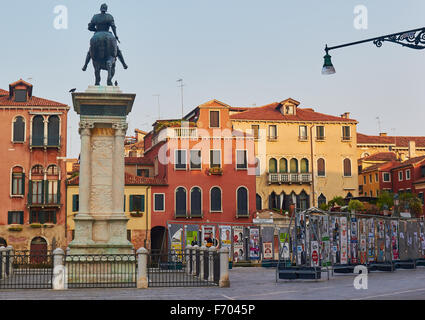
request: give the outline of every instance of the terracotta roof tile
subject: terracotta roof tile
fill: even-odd
[[[229,117],[233,120],[258,120],[281,121],[327,121],[348,122],[352,122],[356,123],[357,121],[353,119],[349,119],[341,117],[333,116],[313,111],[313,109],[309,108],[296,108],[296,115],[284,115],[280,112],[279,107],[283,104],[276,102],[264,106],[258,107],[253,107],[247,108],[247,111],[235,113]]]
[[[393,152],[378,152],[380,153],[373,154],[360,159],[360,160],[365,161],[392,161],[397,160],[397,155]]]
[[[425,161],[425,155],[423,156],[415,157],[402,162],[397,166],[396,166],[391,169],[396,169],[401,168],[407,166],[414,165],[422,162]]]
[[[144,157],[125,157],[125,164],[129,164],[128,165],[132,164],[149,165],[153,166],[153,164],[150,159],[148,159]]]
[[[382,170],[390,170],[400,164],[400,162],[398,161],[388,161],[390,162],[381,163],[370,166],[364,169],[362,169],[361,173],[364,173]]]
[[[9,98],[9,92],[4,90],[0,89],[0,106],[44,106],[63,107],[67,107],[67,105],[65,104],[50,100],[32,96],[25,102],[17,102],[12,99]]]
[[[425,137],[415,136],[378,136],[368,135],[357,133],[357,144],[392,144],[398,147],[408,147],[410,141],[415,141],[416,147],[425,147]]]

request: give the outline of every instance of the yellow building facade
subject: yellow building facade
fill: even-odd
[[[339,117],[319,113],[309,108],[298,108],[299,102],[292,99],[288,99],[281,102],[253,108],[233,108],[231,118],[234,129],[252,133],[255,138],[255,150],[257,165],[256,175],[257,203],[257,210],[264,209],[277,209],[287,212],[294,208],[305,209],[313,206],[318,207],[321,203],[325,203],[337,196],[348,197],[358,197],[357,144],[356,126],[358,122],[350,118],[348,112]]]
[[[152,209],[151,198],[152,200],[152,186],[158,182],[151,178],[140,177],[134,176],[126,172],[125,175],[125,183],[123,205],[123,210],[128,219],[127,228],[127,238],[134,246],[136,250],[141,247],[150,248],[150,243],[151,215]],[[78,176],[68,181],[67,188],[67,204],[66,208],[67,216],[67,221],[66,225],[68,242],[72,241],[75,227],[74,220],[74,216],[78,213],[79,207],[78,203],[79,195],[79,184]]]

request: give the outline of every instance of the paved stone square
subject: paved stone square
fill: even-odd
[[[257,267],[243,268],[239,267],[230,270],[231,288],[213,288],[160,288],[138,289],[71,289],[64,291],[42,290],[0,290],[0,300],[31,299],[36,300],[179,300],[287,300],[334,299],[338,300],[363,299],[425,299],[425,268],[419,267],[414,270],[405,270],[399,269],[392,273],[380,272],[369,273],[367,290],[355,290],[353,283],[355,275],[351,274],[336,274],[328,280],[326,274],[322,274],[322,280],[316,281],[307,280],[295,281],[279,280],[276,284],[275,269]]]

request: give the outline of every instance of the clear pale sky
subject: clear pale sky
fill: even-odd
[[[0,88],[8,89],[8,84],[21,78],[34,84],[34,95],[73,105],[69,89],[74,88],[82,92],[95,81],[91,64],[86,72],[81,71],[92,33],[87,30],[87,24],[105,1],[115,19],[123,53],[129,68],[124,71],[118,62],[116,78],[123,91],[137,94],[133,111],[129,116],[129,136],[138,128],[148,131],[158,116],[157,99],[153,94],[160,94],[161,119],[181,117],[181,98],[177,80],[184,79],[184,99],[185,113],[202,103],[215,98],[233,106],[259,106],[291,97],[301,102],[300,107],[311,107],[320,112],[336,115],[351,111],[351,117],[359,121],[358,131],[367,134],[378,134],[379,130],[390,135],[424,135],[425,51],[413,50],[389,43],[378,49],[371,43],[330,51],[337,73],[332,76],[321,76],[325,43],[331,46],[425,26],[425,1],[402,0],[324,0],[320,1],[252,0],[120,0],[98,1],[68,0],[24,0],[17,2],[3,2],[0,22],[2,37]],[[78,117],[71,108],[69,115],[68,138],[68,156],[77,158],[79,151]],[[358,30],[353,27],[354,9],[358,5],[365,5],[368,10],[368,30]],[[55,17],[54,9],[58,4],[68,7],[68,30],[56,30],[53,25]],[[102,72],[102,84],[107,75]]]

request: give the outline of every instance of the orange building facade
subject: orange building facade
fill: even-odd
[[[66,170],[65,165],[67,134],[67,114],[70,106],[57,102],[32,96],[33,86],[25,81],[19,80],[9,85],[9,91],[0,89],[0,118],[3,130],[0,136],[0,144],[2,156],[0,160],[0,178],[2,182],[0,189],[0,245],[11,245],[17,250],[44,250],[66,246],[65,225],[65,203],[66,197],[65,190]]]

